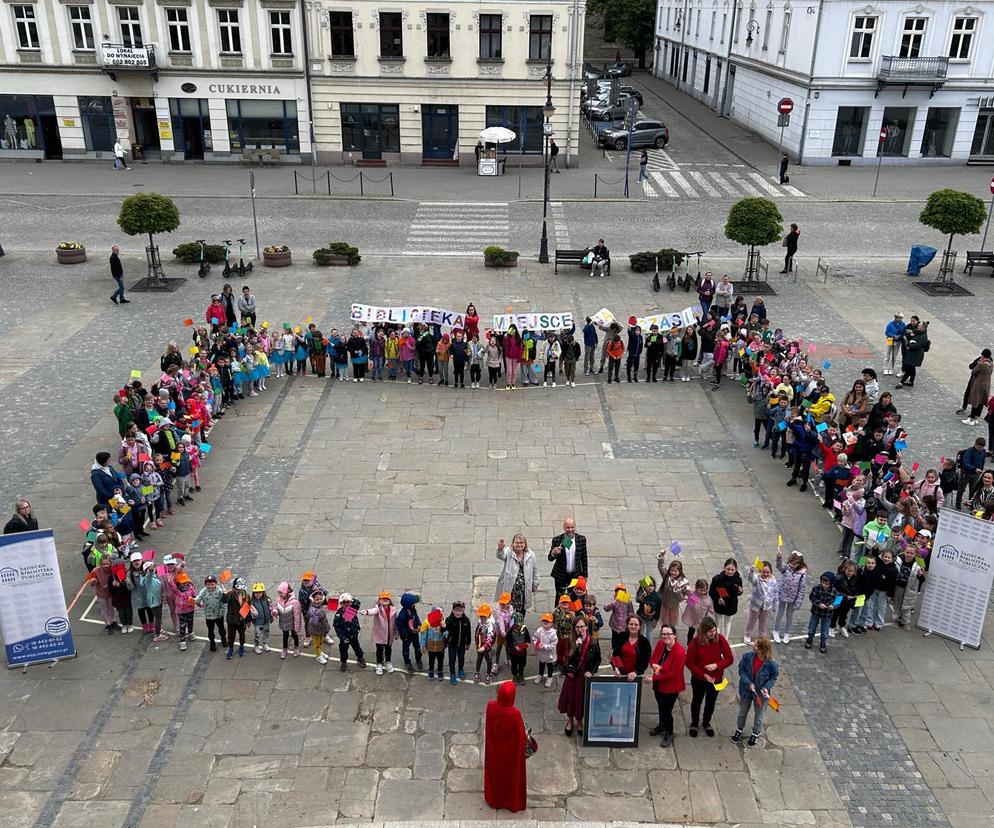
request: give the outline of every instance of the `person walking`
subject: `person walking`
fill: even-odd
[[[559,148],[554,139],[550,138],[550,145],[549,149],[550,161],[550,170],[558,175],[560,171],[558,167],[557,158],[559,152]]]
[[[789,157],[787,153],[783,152],[780,160],[779,171],[779,183],[782,185],[789,183],[789,177],[787,173],[789,162]]]
[[[784,274],[792,271],[793,259],[796,254],[800,232],[797,223],[791,223],[790,230],[783,240],[782,246],[786,248],[786,252],[784,262],[784,269],[779,273]]]
[[[130,171],[130,167],[126,164],[125,151],[120,139],[116,139],[113,149],[115,160],[115,170],[120,169]]]
[[[123,276],[124,273],[122,264],[119,257],[120,247],[114,244],[109,261],[111,274],[117,284],[117,289],[110,297],[115,304],[122,303],[129,303],[130,300],[125,299]]]
[[[647,180],[647,173],[648,157],[647,150],[643,149],[640,156],[639,163],[639,169],[638,184],[646,180]]]
[[[927,332],[929,322],[920,320],[914,315],[904,334],[902,350],[902,375],[896,388],[908,387],[913,389],[917,370],[922,366],[925,354],[930,348],[930,343]]]
[[[987,403],[990,396],[992,371],[993,365],[990,349],[984,349],[981,355],[971,363],[971,376],[963,399],[964,405],[957,413],[963,413],[969,404],[970,410],[967,418],[961,421],[967,425],[979,425],[981,411]]]

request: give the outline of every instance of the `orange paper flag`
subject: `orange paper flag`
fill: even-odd
[[[578,612],[582,610],[582,601],[580,600],[572,601],[571,608],[574,612]]]
[[[184,327],[185,326],[190,327],[194,325],[194,321],[192,318],[188,318],[183,320]]]
[[[768,705],[773,711],[778,712],[780,708],[780,703],[775,697],[771,696],[768,699]]]
[[[232,577],[232,573],[230,569],[224,569],[219,575],[219,580],[223,583],[227,583]]]
[[[917,531],[912,525],[908,525],[904,527],[903,534],[909,539],[913,539],[917,535]]]
[[[247,603],[243,603],[239,609],[239,613],[242,618],[246,618],[250,612],[250,605]]]

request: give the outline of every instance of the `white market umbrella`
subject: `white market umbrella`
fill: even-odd
[[[503,127],[493,126],[485,129],[479,133],[479,138],[485,142],[497,144],[508,143],[514,141],[517,137],[514,131]]]

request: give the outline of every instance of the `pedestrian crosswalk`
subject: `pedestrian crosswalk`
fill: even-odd
[[[557,249],[567,249],[571,248],[568,226],[566,221],[563,202],[550,202],[551,211],[553,222],[556,245]]]
[[[807,197],[804,192],[791,185],[781,185],[769,178],[744,166],[705,170],[690,169],[676,166],[653,170],[651,158],[647,178],[640,183],[644,198],[740,198],[748,196],[760,196],[777,199]]]
[[[483,249],[489,245],[509,246],[509,210],[507,202],[438,202],[424,201],[419,203],[404,245],[403,255],[427,255],[447,257],[456,257],[482,253]]]

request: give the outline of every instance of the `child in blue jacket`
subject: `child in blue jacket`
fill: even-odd
[[[416,606],[421,597],[416,594],[408,592],[402,595],[401,600],[402,608],[396,617],[395,625],[402,644],[402,652],[405,666],[409,673],[415,672],[415,668],[410,659],[410,650],[413,645],[417,672],[423,672],[422,652],[419,638],[421,623]]]

